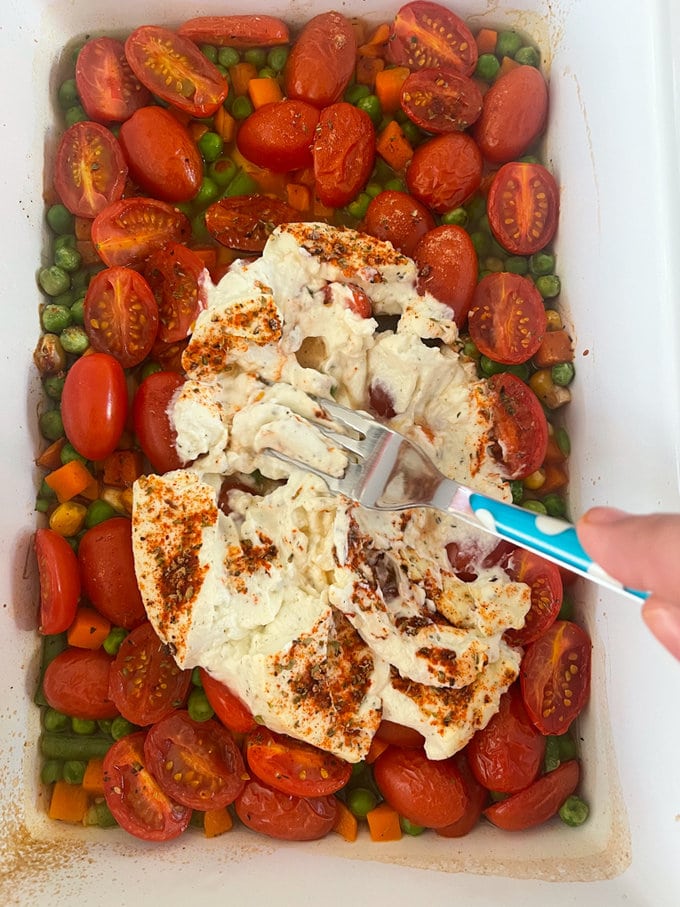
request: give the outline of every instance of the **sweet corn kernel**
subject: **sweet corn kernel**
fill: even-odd
[[[547,325],[547,330],[552,331],[561,330],[563,327],[563,323],[559,312],[554,309],[546,309]]]
[[[87,508],[83,505],[72,501],[68,501],[58,505],[49,518],[49,525],[52,530],[65,537],[75,536],[83,528],[87,511]]]
[[[539,468],[524,479],[523,483],[525,487],[530,490],[538,490],[545,484],[546,478],[546,474],[544,468]]]

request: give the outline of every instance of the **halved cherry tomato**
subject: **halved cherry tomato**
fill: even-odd
[[[486,808],[483,813],[494,825],[508,831],[520,831],[543,823],[555,815],[564,802],[574,791],[578,785],[580,774],[579,763],[574,760],[562,764],[554,770],[542,776],[527,788],[509,797]]]
[[[166,647],[157,636],[151,624],[147,622],[134,629],[123,641],[112,666],[109,691],[121,714],[130,721],[141,726],[149,725],[161,720],[173,711],[183,707],[191,682],[191,671],[179,668]]]
[[[528,714],[535,725],[544,735],[564,734],[584,707],[590,693],[591,642],[585,631],[573,622],[558,620],[537,640],[527,648],[520,669],[520,681],[524,701]]]
[[[67,648],[56,656],[47,667],[43,679],[43,690],[48,704],[53,708],[72,717],[98,720],[117,717],[119,711],[109,695],[109,685],[110,671],[113,660],[103,649],[91,650],[76,648]]]
[[[128,404],[128,396],[124,371],[117,359],[105,353],[93,353],[76,360],[67,373],[61,398],[61,411],[65,434],[71,443],[80,454],[90,460],[101,460],[115,450],[125,426]]]
[[[354,30],[350,21],[339,13],[331,11],[317,15],[307,22],[294,44],[287,62],[285,72],[285,93],[287,97],[305,101],[319,108],[333,104],[341,98],[354,72],[357,44]]]
[[[470,76],[475,69],[478,55],[477,46],[472,33],[462,19],[438,3],[416,0],[405,5],[398,11],[391,29],[387,50],[388,59],[395,64],[407,66],[413,70],[423,68],[448,69]]]
[[[58,147],[55,162],[54,185],[61,200],[68,210],[75,215],[92,219],[123,194],[128,170],[120,145],[111,131],[97,123],[85,121],[75,123],[64,132]]]
[[[223,684],[210,675],[205,669],[201,668],[200,673],[201,681],[207,698],[216,715],[225,726],[234,733],[247,733],[255,729],[257,725],[250,711],[244,703]]]
[[[196,253],[180,243],[171,243],[151,254],[144,265],[143,274],[156,300],[159,316],[158,339],[167,343],[173,343],[185,339],[192,331],[198,314],[205,308],[207,303],[205,286],[203,278],[207,274],[202,261]]]
[[[288,26],[280,19],[266,15],[226,15],[224,16],[206,16],[196,17],[186,21],[178,28],[178,34],[191,40],[198,44],[204,43],[217,46],[227,46],[241,49],[286,44],[290,41]]]
[[[413,257],[418,267],[418,289],[420,293],[428,291],[441,302],[449,306],[453,310],[455,323],[460,327],[465,323],[477,284],[479,264],[476,251],[468,232],[458,225],[442,225],[431,230],[422,237],[414,250]]]
[[[380,739],[394,746],[406,748],[421,748],[424,744],[424,737],[416,730],[383,718],[380,723],[376,732],[376,736]]]
[[[526,550],[518,549],[511,556],[506,569],[512,579],[527,584],[531,587],[531,606],[525,618],[524,626],[520,629],[510,629],[506,631],[505,638],[511,645],[526,646],[540,637],[555,621],[562,605],[563,587],[560,571],[556,565]]]
[[[523,65],[511,69],[499,77],[485,94],[481,116],[474,125],[473,134],[485,158],[493,163],[503,163],[519,157],[527,151],[545,127],[548,109],[548,91],[546,81],[538,69],[532,66]]]
[[[456,838],[466,836],[478,823],[489,796],[488,790],[477,781],[470,767],[468,758],[465,750],[456,754],[453,758],[463,781],[468,800],[468,804],[462,817],[457,821],[448,825],[435,830],[437,835],[449,838]]]
[[[539,774],[544,757],[546,744],[545,738],[532,724],[524,706],[519,688],[513,685],[501,698],[498,711],[484,728],[476,733],[468,745],[467,752],[472,771],[476,778],[487,790],[511,793],[524,789],[532,783]]]
[[[407,77],[402,87],[401,104],[403,111],[417,125],[429,133],[440,134],[465,130],[480,117],[482,106],[482,93],[477,84],[470,78],[462,73],[434,68],[418,69]]]
[[[157,105],[139,108],[120,128],[119,141],[128,164],[130,178],[144,191],[155,198],[170,202],[179,202],[191,200],[199,190],[203,176],[203,162],[199,151],[185,126],[167,110]]]
[[[546,168],[535,163],[512,162],[501,167],[493,178],[487,200],[487,212],[491,229],[495,238],[504,249],[517,255],[531,255],[543,248],[553,239],[557,228],[559,205],[558,189],[554,178]]]
[[[450,133],[437,136],[417,147],[406,173],[406,181],[410,192],[420,201],[438,213],[443,213],[464,203],[480,187],[482,172],[482,157],[476,143],[465,133]]]
[[[538,400],[532,390],[518,377],[509,373],[501,373],[491,377],[487,383],[492,396],[493,415],[495,436],[499,448],[498,459],[503,461],[509,479],[523,479],[539,468],[544,459],[548,438],[548,429],[546,416]]]
[[[411,258],[419,241],[429,230],[436,226],[434,219],[427,208],[407,193],[395,190],[384,190],[374,197],[368,206],[362,227],[368,233],[382,240],[391,242],[393,246]]]
[[[92,225],[91,237],[97,252],[108,266],[138,266],[154,251],[170,242],[182,242],[191,236],[191,226],[185,215],[165,202],[150,198],[134,197],[120,200],[104,209],[95,219]]]
[[[139,625],[145,620],[146,615],[135,577],[130,520],[125,517],[114,517],[89,528],[82,537],[78,549],[78,558],[83,592],[95,608],[116,626],[130,629]]]
[[[375,781],[385,799],[398,813],[417,825],[435,828],[446,826],[458,821],[463,815],[468,804],[468,799],[460,773],[453,759],[433,761],[427,758],[423,750],[390,746],[378,758],[373,765]]]
[[[244,120],[237,134],[237,147],[245,158],[259,166],[278,172],[285,172],[312,166],[312,144],[319,117],[319,109],[304,101],[289,98],[260,107]]]
[[[110,37],[99,37],[88,40],[78,54],[75,70],[75,76],[79,98],[89,118],[105,123],[126,121],[139,108],[149,103],[151,99],[150,93],[135,77],[126,59],[123,43]]]
[[[131,68],[141,83],[153,93],[175,107],[199,118],[212,116],[226,99],[228,92],[228,84],[217,67],[208,60],[191,40],[165,28],[154,26],[141,26],[131,33],[125,41],[125,53]]]
[[[273,788],[287,794],[305,797],[317,797],[334,793],[344,787],[351,775],[351,765],[328,752],[323,751],[309,744],[272,731],[262,726],[249,733],[245,742],[245,753],[249,768],[257,778]]]
[[[542,297],[533,282],[524,276],[508,272],[495,272],[485,276],[477,285],[468,315],[468,327],[471,338],[482,354],[495,361],[506,364],[517,364],[526,362],[539,348],[547,329],[547,318]]]
[[[145,732],[137,732],[126,736],[114,743],[104,758],[103,769],[104,793],[106,802],[118,824],[128,832],[141,839],[151,841],[166,841],[177,837],[188,827],[192,812],[191,808],[178,803],[165,794],[156,780],[146,767],[144,752]]]
[[[160,365],[162,369],[179,373],[184,375],[184,370],[182,364],[182,358],[185,350],[188,344],[188,339],[173,343],[165,343],[157,338],[150,355],[151,359]]]
[[[349,203],[366,183],[372,171],[375,158],[375,131],[372,121],[366,112],[346,102],[340,102],[322,109],[312,149],[316,193],[322,203],[332,207],[341,207]]]
[[[235,809],[238,816],[246,826],[262,834],[278,839],[303,841],[321,839],[333,829],[337,813],[337,800],[332,796],[309,798],[293,796],[271,788],[256,779],[247,782],[243,791],[235,800]]]
[[[139,385],[133,400],[132,413],[134,430],[144,453],[150,462],[154,470],[161,474],[179,468],[184,464],[176,449],[175,443],[177,435],[168,413],[170,402],[184,382],[184,377],[180,373],[169,371],[160,371],[150,375]]]
[[[275,228],[283,223],[295,222],[299,220],[299,213],[282,201],[272,197],[257,195],[225,197],[209,207],[205,214],[206,227],[212,236],[223,245],[238,250],[254,252],[261,252],[267,240]]]
[[[201,810],[222,808],[232,803],[242,790],[247,777],[241,753],[229,731],[213,719],[201,722],[193,720],[186,711],[176,711],[153,725],[148,732],[144,745],[145,764],[166,794],[174,800],[188,807]]]
[[[93,350],[113,355],[124,368],[133,367],[144,360],[153,346],[158,330],[158,306],[148,283],[138,272],[126,267],[111,267],[98,272],[89,284],[84,303],[84,327]]]
[[[81,590],[80,576],[77,559],[72,547],[61,535],[49,528],[41,528],[36,531],[34,538],[34,546],[38,567],[40,594],[40,607],[39,632],[45,635],[58,634],[69,628],[74,619]]]

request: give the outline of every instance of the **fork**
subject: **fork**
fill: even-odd
[[[349,409],[333,401],[312,397],[335,427],[331,427],[317,420],[313,423],[328,439],[348,454],[348,462],[342,476],[334,476],[287,454],[268,447],[265,452],[288,464],[323,478],[330,491],[343,495],[368,509],[394,511],[424,506],[452,514],[461,520],[502,539],[512,542],[602,586],[638,600],[647,599],[648,593],[626,587],[608,574],[588,556],[578,540],[574,526],[569,522],[490,498],[443,475],[421,449],[400,433],[378,422],[365,413]]]

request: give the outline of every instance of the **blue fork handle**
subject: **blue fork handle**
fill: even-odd
[[[645,600],[649,593],[628,588],[610,576],[595,562],[589,557],[579,542],[573,525],[557,518],[540,514],[498,501],[472,491],[469,497],[469,506],[477,521],[486,529],[496,535],[513,542],[610,589],[618,591],[638,600]]]

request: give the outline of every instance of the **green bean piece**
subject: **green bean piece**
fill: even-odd
[[[85,297],[81,296],[73,303],[70,309],[72,320],[75,325],[82,326],[84,325],[84,307]]]
[[[73,732],[80,735],[93,735],[97,730],[97,725],[96,720],[73,717],[71,720],[71,724]]]
[[[81,355],[89,348],[89,340],[85,331],[81,325],[73,324],[63,330],[60,336],[62,345],[65,351],[77,355]]]
[[[68,716],[50,707],[43,713],[43,726],[46,731],[51,732],[57,732],[64,731],[70,724],[70,720]]]
[[[570,438],[566,430],[560,426],[555,430],[555,438],[560,450],[565,457],[569,457],[571,450],[571,445]]]
[[[242,121],[252,114],[254,109],[252,103],[248,97],[244,95],[240,95],[234,99],[231,112],[233,117],[238,121]]]
[[[187,709],[190,717],[195,721],[201,722],[206,721],[213,717],[214,712],[203,689],[196,687],[189,693],[187,704]]]
[[[570,732],[568,731],[563,734],[557,736],[558,743],[560,748],[560,753],[561,761],[570,761],[578,757],[578,747],[576,742]]]
[[[347,206],[347,210],[350,215],[358,220],[362,219],[365,216],[371,201],[371,196],[364,192],[362,192]]]
[[[523,65],[528,65],[538,68],[540,64],[540,55],[538,51],[535,47],[529,45],[521,46],[514,56],[515,61]]]
[[[467,212],[464,207],[457,207],[445,212],[441,217],[442,224],[464,226],[468,223],[469,217]]]
[[[111,736],[117,741],[127,735],[135,731],[137,727],[121,716],[117,716],[113,721],[111,728]]]
[[[117,510],[107,501],[98,499],[90,503],[86,512],[84,525],[88,529],[100,524],[109,519],[117,515]]]
[[[57,296],[69,290],[71,286],[71,279],[68,273],[62,268],[52,265],[41,270],[38,276],[38,281],[43,292],[49,296]]]
[[[42,325],[44,330],[49,333],[61,334],[62,331],[72,323],[72,316],[69,308],[51,302],[44,307],[41,316]]]
[[[374,792],[367,788],[363,787],[356,787],[349,791],[347,795],[347,806],[356,818],[363,819],[366,817],[367,813],[376,807],[378,800]]]
[[[86,770],[87,765],[86,761],[78,760],[66,760],[63,765],[63,779],[69,784],[76,785],[82,783],[83,778]]]
[[[504,262],[504,268],[507,272],[522,275],[526,275],[529,269],[529,265],[527,259],[522,256],[508,256]]]
[[[211,236],[207,228],[205,218],[205,211],[202,211],[191,219],[192,235],[193,239],[197,242],[211,242]]]
[[[202,135],[198,142],[198,148],[205,161],[212,162],[216,160],[222,155],[224,148],[224,140],[220,134],[212,131],[208,131]]]
[[[89,806],[84,818],[84,825],[89,826],[95,826],[101,828],[117,827],[117,823],[106,802],[102,800],[98,800]]]
[[[490,238],[488,233],[481,230],[475,230],[470,235],[471,240],[479,258],[485,257],[490,247]]]
[[[411,836],[419,836],[425,831],[425,827],[413,823],[404,816],[400,816],[399,823],[400,821],[400,826],[403,832]]]
[[[489,796],[492,802],[500,802],[508,798],[511,795],[505,792],[494,791],[490,791]]]
[[[570,795],[559,810],[559,815],[562,821],[567,825],[573,827],[577,827],[585,823],[589,815],[589,807],[586,802],[576,795]]]
[[[244,51],[243,56],[244,61],[252,64],[255,68],[259,69],[266,65],[267,61],[267,50],[257,47],[255,48],[249,48]]]
[[[476,222],[485,215],[486,209],[486,201],[480,196],[476,194],[466,206],[470,222]]]
[[[41,780],[43,784],[51,784],[63,778],[63,767],[61,761],[53,759],[49,759],[44,762],[41,769]]]
[[[344,100],[351,104],[356,106],[359,100],[368,97],[371,93],[370,88],[366,85],[356,83],[348,87],[346,91],[345,90]]]
[[[151,375],[164,370],[161,364],[155,361],[148,360],[143,363],[140,372],[140,380],[142,381]]]
[[[284,45],[280,45],[271,48],[267,55],[267,65],[277,73],[283,71],[289,55],[289,48]]]
[[[545,750],[543,764],[543,769],[545,773],[555,770],[561,763],[561,758],[558,737],[551,735],[545,737]]]
[[[574,601],[571,595],[567,594],[564,594],[560,610],[558,614],[558,620],[572,620],[574,616]]]
[[[87,761],[92,758],[102,758],[111,746],[111,740],[103,737],[66,734],[57,734],[44,732],[40,741],[41,752],[44,757],[49,759],[78,760]]]
[[[496,55],[500,58],[507,56],[513,58],[523,44],[522,38],[516,31],[502,31],[498,34],[496,46]]]
[[[216,64],[218,61],[218,49],[214,45],[206,44],[201,44],[199,48],[201,52],[211,63]]]
[[[536,276],[548,275],[554,272],[556,260],[553,254],[545,252],[533,253],[529,260],[529,269],[532,274]]]
[[[367,113],[375,127],[379,124],[382,118],[382,111],[379,99],[375,94],[369,94],[358,99],[355,106],[359,109]]]
[[[222,189],[226,188],[231,182],[237,172],[237,168],[233,161],[228,157],[222,156],[211,162],[208,168],[208,176]]]
[[[65,377],[60,375],[50,375],[43,379],[42,385],[45,393],[49,398],[58,401],[60,401],[65,381]]]
[[[113,719],[98,719],[97,723],[99,730],[103,733],[110,736]]]
[[[525,500],[522,505],[525,509],[541,514],[547,514],[547,509],[541,501],[535,500]]]
[[[118,652],[123,641],[128,634],[127,630],[121,627],[112,627],[112,628],[102,644],[105,651],[110,655],[115,656]],[[113,734],[113,722],[111,722],[109,732]]]
[[[63,422],[59,410],[53,409],[42,413],[39,418],[39,428],[41,433],[47,440],[54,441],[64,436]]]
[[[192,669],[191,682],[194,687],[199,689],[203,689],[203,684],[201,676],[201,670],[198,666]]]
[[[575,374],[575,369],[572,362],[564,362],[552,366],[551,371],[551,376],[554,383],[560,386],[566,387],[573,381]]]
[[[495,54],[489,53],[479,55],[475,75],[482,80],[490,82],[494,80],[498,74],[500,67],[500,63],[498,58]]]
[[[52,502],[49,500],[44,498],[38,497],[36,500],[34,508],[36,512],[41,513],[47,513],[52,505]]]
[[[78,122],[84,122],[88,120],[88,117],[83,107],[79,104],[72,105],[65,112],[65,121],[67,128]]]
[[[540,164],[542,163],[541,159],[536,155],[531,154],[527,154],[518,159],[523,163]]]
[[[259,192],[259,187],[256,181],[247,173],[241,169],[234,177],[227,189],[223,194],[224,197],[228,197],[253,194]]]
[[[562,519],[566,518],[567,512],[566,501],[557,493],[550,493],[542,499],[548,515]]]
[[[56,203],[48,208],[46,214],[46,220],[51,230],[60,237],[66,235],[73,233],[75,226],[75,217],[62,203]],[[75,236],[73,240],[75,244]]]

